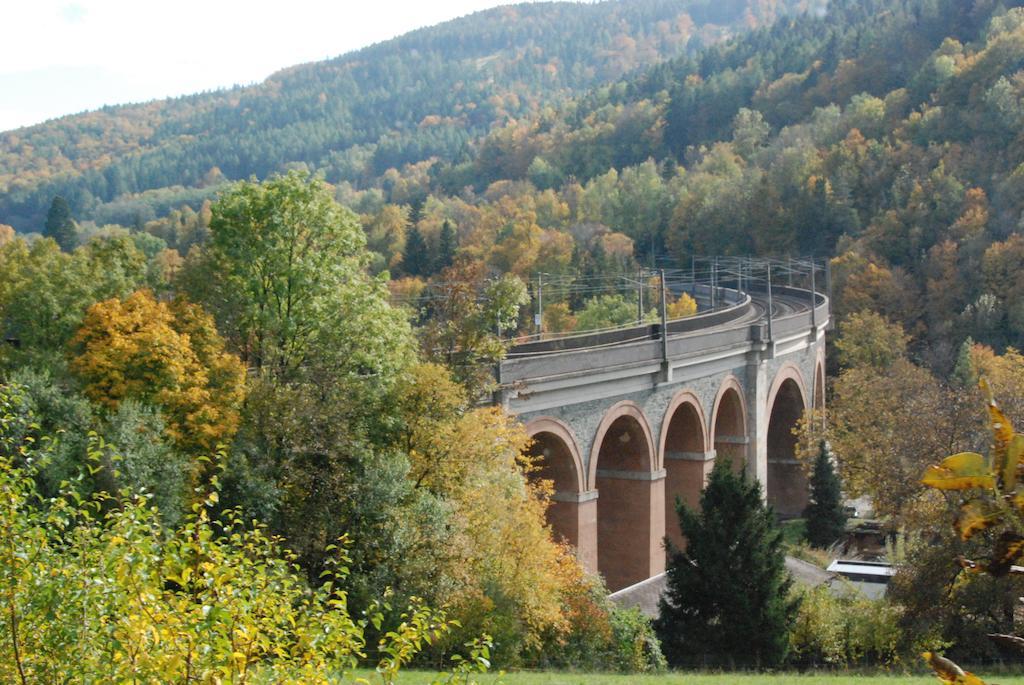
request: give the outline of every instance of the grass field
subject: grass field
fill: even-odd
[[[508,685],[751,685],[860,685],[938,685],[939,681],[932,676],[878,675],[806,674],[790,673],[767,675],[678,673],[656,676],[558,673],[554,672],[509,673],[499,677],[496,673],[477,677],[476,682],[485,685],[499,682]],[[404,672],[398,680],[399,685],[429,685],[437,675],[427,672]],[[1024,685],[1024,675],[1014,676],[993,676],[985,681],[991,685]],[[985,677],[984,672],[978,672],[980,676]],[[370,675],[370,683],[375,682]]]

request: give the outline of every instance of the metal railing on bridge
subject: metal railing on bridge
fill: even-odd
[[[813,322],[820,296],[828,292],[830,277],[827,263],[810,258],[772,258],[737,256],[694,257],[683,266],[676,259],[658,258],[656,263],[664,264],[664,268],[644,268],[600,274],[584,274],[571,272],[534,274],[526,283],[529,301],[521,310],[519,324],[515,330],[497,331],[513,346],[510,355],[541,353],[543,346],[536,343],[564,340],[565,345],[573,347],[614,345],[666,337],[662,332],[675,333],[676,323],[685,319],[670,316],[668,304],[685,294],[693,297],[697,305],[693,324],[714,325],[725,314],[736,311],[756,298],[768,326],[767,337],[772,340],[775,320],[790,315],[803,292]],[[618,296],[618,303],[634,307],[635,315],[619,324],[601,327],[558,329],[559,318],[545,315],[558,305],[562,320],[566,321],[581,313],[587,304],[602,296]],[[413,296],[395,298],[397,303],[411,306],[429,315],[430,309],[452,296],[466,298],[484,304],[487,280],[475,283],[455,283],[435,281],[427,284],[423,291]]]

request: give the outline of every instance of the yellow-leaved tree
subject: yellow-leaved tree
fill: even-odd
[[[1024,435],[1016,433],[1011,422],[994,400],[988,384],[982,379],[981,387],[988,397],[988,412],[992,441],[988,456],[969,451],[956,453],[927,468],[920,480],[926,486],[951,495],[957,510],[952,524],[956,532],[964,542],[982,533],[990,547],[987,558],[974,560],[960,557],[956,560],[965,572],[970,574],[985,573],[995,577],[1024,573],[1024,567],[1017,564],[1024,552]],[[962,669],[950,660],[926,651],[924,656],[942,682],[951,685],[985,685],[980,678]],[[1024,639],[1015,635],[989,634],[990,638],[1003,645],[1024,651]]]
[[[448,606],[463,626],[452,635],[453,642],[483,632],[493,636],[505,660],[534,654],[578,629],[574,619],[583,617],[587,580],[569,549],[553,541],[544,516],[551,492],[551,482],[529,477],[534,468],[525,454],[531,441],[520,423],[498,408],[470,408],[465,389],[439,364],[421,364],[413,367],[395,396],[405,428],[400,433],[400,447],[410,455],[410,476],[418,487],[426,488],[444,498],[453,508],[455,525],[449,557],[441,562],[450,583],[432,601]],[[609,620],[600,608],[592,607],[604,624]]]
[[[210,316],[199,306],[183,301],[170,304],[156,300],[150,291],[140,290],[124,299],[113,298],[91,305],[81,326],[71,341],[71,369],[83,383],[86,396],[113,411],[126,399],[136,399],[159,408],[165,416],[168,435],[180,448],[191,454],[213,453],[217,445],[231,440],[239,425],[239,408],[245,392],[245,368],[237,357],[227,352]]]

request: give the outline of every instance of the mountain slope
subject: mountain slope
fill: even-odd
[[[447,160],[467,157],[467,144],[497,123],[530,114],[626,73],[773,20],[783,13],[820,4],[822,0],[622,0],[592,4],[540,3],[500,7],[418,31],[332,60],[285,69],[258,85],[75,115],[0,135],[0,220],[23,230],[37,230],[49,201],[57,194],[65,195],[77,217],[131,222],[116,206],[97,212],[106,203],[148,190],[185,186],[156,193],[127,205],[147,220],[153,212],[206,195],[202,189],[228,178],[261,177],[297,164],[325,172],[330,180],[368,181],[390,168],[436,156]]]

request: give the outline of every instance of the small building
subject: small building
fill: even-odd
[[[845,581],[865,596],[872,599],[878,599],[884,596],[889,582],[896,572],[895,568],[885,562],[842,559],[837,559],[830,564],[827,570]],[[833,582],[832,588],[837,587]]]

